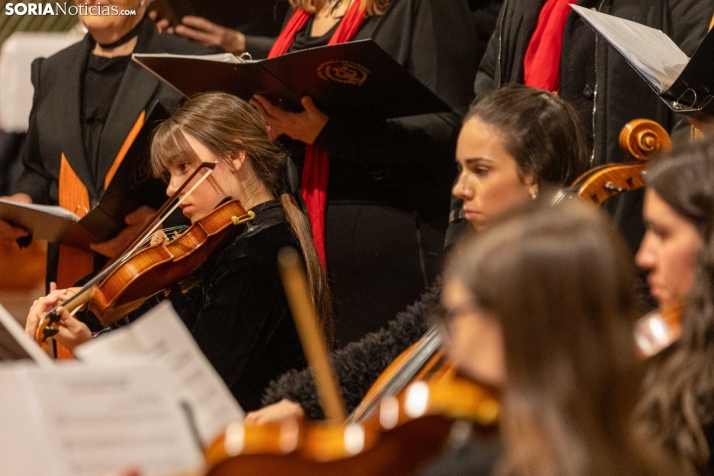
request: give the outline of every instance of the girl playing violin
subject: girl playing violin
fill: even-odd
[[[493,219],[511,207],[537,196],[542,186],[549,184],[564,185],[573,181],[588,166],[589,148],[577,115],[571,106],[553,94],[524,86],[509,86],[493,93],[472,108],[465,118],[458,140],[456,159],[461,170],[457,183],[453,186],[453,195],[464,202],[464,213],[474,229],[483,228]],[[438,304],[442,283],[438,281],[420,300],[379,331],[368,335],[360,341],[349,345],[334,354],[333,360],[349,410],[354,409],[383,370],[404,350],[427,332],[429,312]],[[274,404],[248,416],[248,422],[263,422],[298,416],[306,412],[309,418],[320,418],[322,414],[309,372],[292,371],[270,385],[264,402]]]
[[[630,417],[637,400],[641,371],[632,336],[632,327],[639,314],[630,252],[605,215],[577,201],[565,200],[551,207],[551,200],[541,201],[498,217],[481,233],[459,244],[449,261],[444,278],[442,301],[445,312],[440,320],[448,356],[461,371],[485,385],[501,389],[500,433],[503,449],[493,472],[469,472],[470,467],[483,467],[483,461],[475,461],[463,454],[455,460],[446,460],[426,474],[567,475],[672,475],[674,467],[654,452],[655,446],[637,437]]]
[[[246,102],[226,94],[209,92],[190,99],[156,130],[151,147],[151,162],[154,172],[168,181],[167,194],[172,195],[202,161],[217,163],[212,175],[182,201],[181,207],[184,215],[194,222],[206,216],[227,197],[240,200],[244,208],[255,213],[255,217],[238,237],[204,264],[200,272],[200,285],[186,292],[172,292],[169,297],[201,349],[225,381],[243,408],[248,410],[257,408],[263,388],[273,379],[289,369],[305,367],[304,357],[282,287],[277,267],[277,253],[284,245],[301,249],[307,266],[312,295],[327,336],[332,339],[332,317],[329,290],[311,238],[309,224],[286,189],[285,177],[286,153],[269,139],[264,119]],[[60,307],[61,317],[58,341],[71,348],[91,337],[88,329]],[[41,316],[68,297],[66,291],[55,291],[34,304],[28,317],[26,331],[33,336]]]
[[[662,443],[679,457],[684,464],[702,474],[712,474],[712,444],[714,440],[714,260],[714,142],[693,142],[652,163],[647,170],[645,199],[643,212],[647,230],[636,258],[638,265],[649,272],[648,280],[651,292],[662,310],[684,305],[681,318],[681,337],[669,347],[651,359],[643,397],[639,405],[638,417],[648,436]]]

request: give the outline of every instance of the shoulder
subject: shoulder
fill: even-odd
[[[250,273],[255,278],[262,278],[273,280],[278,277],[277,260],[277,255],[280,249],[285,246],[297,246],[294,236],[287,222],[282,222],[260,230],[255,233],[248,232],[241,235],[217,255],[209,269],[211,276],[225,272],[235,272],[239,270],[243,273]]]
[[[87,39],[83,39],[78,42],[73,44],[46,58],[42,57],[36,58],[32,63],[33,74],[35,71],[44,75],[57,72],[65,67],[70,63],[75,61],[88,53],[88,47],[86,43]]]

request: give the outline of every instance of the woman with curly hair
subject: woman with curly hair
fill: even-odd
[[[711,444],[714,440],[714,163],[714,142],[694,142],[651,164],[647,171],[644,215],[647,231],[637,256],[637,265],[649,271],[648,280],[652,294],[661,309],[674,308],[684,303],[681,319],[681,338],[652,359],[645,383],[645,393],[639,405],[638,417],[648,436],[657,439],[700,474],[712,474]]]

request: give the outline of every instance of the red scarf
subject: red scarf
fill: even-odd
[[[529,43],[524,59],[524,81],[527,86],[543,89],[549,91],[560,92],[560,62],[564,30],[567,18],[571,11],[569,4],[577,2],[574,0],[547,0],[541,10],[536,29]]]
[[[329,153],[312,145],[307,145],[301,180],[301,191],[307,207],[308,215],[311,223],[314,242],[321,263],[324,269],[326,264],[325,245],[325,222],[326,200],[329,171]],[[285,54],[292,44],[295,36],[304,26],[312,15],[302,9],[297,9],[290,19],[273,46],[268,57],[271,58]],[[350,41],[358,30],[365,16],[359,0],[354,1],[327,45],[332,45]]]

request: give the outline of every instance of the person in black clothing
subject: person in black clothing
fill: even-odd
[[[144,16],[148,2],[137,0],[116,0],[111,3],[116,9],[136,9],[136,16],[80,16],[88,31],[84,39],[48,58],[37,58],[32,65],[32,80],[35,90],[27,137],[22,152],[24,169],[13,189],[11,200],[61,206],[81,216],[96,204],[107,186],[116,158],[135,124],[158,103],[170,112],[184,100],[182,95],[130,60],[132,53],[208,54],[211,49],[168,35],[160,35],[152,22]],[[86,274],[101,267],[107,261],[103,256],[114,256],[133,236],[150,215],[164,200],[159,186],[155,183],[139,188],[142,206],[126,218],[128,226],[114,239],[106,243],[93,245],[96,254],[81,257],[84,266],[78,263],[76,252],[59,257],[59,247],[51,244],[48,254],[47,282],[57,281],[58,260],[64,260],[61,286],[67,287]],[[27,231],[0,220],[0,240],[14,240],[27,235]]]
[[[335,298],[339,342],[343,345],[362,337],[368,331],[376,330],[422,293],[438,273],[443,246],[443,233],[447,225],[448,193],[456,174],[453,164],[453,152],[461,116],[474,96],[471,87],[477,63],[473,25],[466,0],[350,0],[310,2],[294,0],[283,32],[276,42],[287,41],[281,51],[273,50],[277,54],[326,45],[343,31],[354,31],[349,41],[372,39],[410,73],[454,108],[453,112],[378,121],[357,118],[329,118],[315,107],[310,98],[303,98],[306,109],[303,113],[290,113],[257,95],[252,102],[265,117],[274,137],[279,137],[290,151],[302,177],[303,195],[309,195],[306,177],[306,146],[314,146],[330,154],[325,213],[314,213],[307,207],[317,238],[324,236],[326,264]],[[357,6],[366,16],[352,28],[341,26]],[[287,27],[298,15],[310,16],[294,33]],[[321,214],[324,219],[324,233],[315,224]]]
[[[640,364],[631,330],[640,314],[631,255],[625,243],[605,214],[578,200],[554,200],[547,195],[492,220],[487,230],[456,245],[445,272],[440,323],[446,354],[455,367],[483,387],[500,390],[499,433],[502,449],[496,460],[478,441],[472,451],[460,452],[434,464],[428,475],[662,475],[680,474],[675,464],[659,450],[657,443],[636,433],[631,416],[639,395]],[[484,468],[490,460],[492,468]]]
[[[173,194],[201,162],[218,162],[214,171],[190,196],[183,192],[182,211],[193,222],[206,216],[227,197],[240,200],[244,208],[255,213],[255,218],[235,240],[205,263],[198,277],[201,284],[185,292],[173,291],[169,297],[201,349],[227,384],[242,407],[248,411],[259,406],[262,390],[270,381],[289,369],[305,366],[304,356],[284,293],[277,266],[277,254],[282,247],[292,246],[301,250],[306,262],[311,293],[328,340],[332,340],[332,318],[329,291],[312,242],[308,222],[290,194],[286,193],[286,153],[268,138],[264,120],[249,104],[231,95],[220,93],[208,93],[193,97],[157,128],[152,142],[151,161],[155,173],[168,181],[167,194]],[[63,309],[58,340],[71,349],[90,338],[89,329]],[[41,317],[56,304],[65,299],[67,292],[60,289],[37,301],[28,315],[27,333],[33,335]]]
[[[632,160],[620,150],[618,139],[621,130],[629,120],[644,118],[655,120],[670,133],[687,128],[686,120],[669,109],[617,52],[595,34],[567,5],[571,1],[549,0],[508,0],[503,4],[495,30],[479,67],[474,86],[477,101],[501,86],[514,83],[546,88],[556,91],[576,108],[586,129],[592,149],[591,166]],[[663,31],[690,57],[706,35],[714,11],[714,5],[711,1],[689,0],[576,0],[578,5],[637,22]],[[632,249],[636,250],[644,233],[641,217],[642,192],[621,194],[606,205],[619,225]],[[563,7],[567,17],[558,30],[550,29],[551,36],[536,37],[535,33],[544,30],[547,34],[550,17],[546,13]],[[531,73],[539,74],[554,66],[560,79],[548,85],[529,79]],[[528,64],[529,54],[537,51],[536,45],[552,47],[550,54],[537,56]],[[562,40],[562,45],[557,45],[554,39]]]
[[[512,206],[535,196],[543,184],[565,185],[587,168],[587,143],[576,112],[566,103],[553,94],[522,86],[510,86],[493,93],[469,111],[462,127],[456,151],[457,159],[462,171],[452,193],[465,202],[466,215],[473,228],[481,228],[494,218]],[[441,293],[441,280],[437,280],[427,293],[383,328],[335,352],[332,359],[348,409],[354,409],[380,374],[398,355],[422,336],[428,328],[430,311],[438,304]],[[294,370],[281,377],[267,389],[264,403],[269,406],[248,416],[248,421],[261,422],[305,414],[312,419],[323,417],[311,376],[308,371]]]
[[[639,266],[649,272],[648,280],[652,294],[663,312],[684,305],[681,315],[681,338],[650,359],[643,397],[639,405],[638,419],[649,438],[661,442],[678,456],[684,465],[702,475],[710,475],[714,469],[712,451],[714,440],[714,263],[712,254],[714,250],[714,144],[710,141],[689,144],[650,164],[647,169],[644,214],[647,231],[636,258]]]

